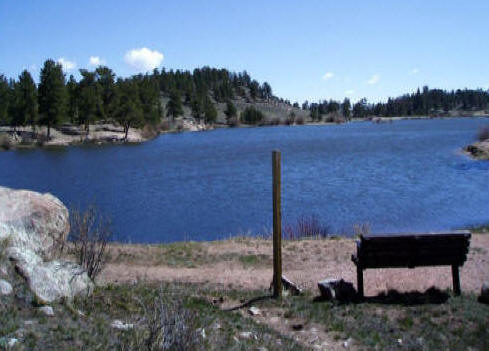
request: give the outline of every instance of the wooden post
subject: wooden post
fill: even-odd
[[[272,162],[273,184],[273,266],[274,270],[273,275],[273,296],[277,298],[282,296],[282,271],[281,248],[281,184],[280,151],[274,150],[272,153]]]
[[[458,296],[461,294],[460,282],[459,273],[459,267],[456,265],[452,265],[452,271],[453,287],[454,293],[457,297]]]

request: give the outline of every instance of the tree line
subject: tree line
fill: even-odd
[[[321,121],[325,115],[337,113],[342,115],[347,120],[351,118],[380,117],[409,116],[421,116],[446,114],[450,111],[465,111],[484,110],[489,109],[489,91],[485,91],[481,89],[462,89],[448,91],[440,89],[431,89],[426,85],[420,91],[419,87],[416,92],[411,94],[407,94],[394,98],[389,98],[387,102],[369,103],[365,97],[352,105],[349,99],[345,98],[342,102],[332,100],[315,103],[310,103],[306,100],[302,105],[302,109],[309,110],[312,121]]]
[[[251,78],[247,72],[236,73],[223,69],[204,67],[189,71],[156,69],[151,73],[134,75],[128,78],[117,77],[113,70],[105,66],[100,66],[92,71],[81,68],[78,82],[72,74],[67,80],[60,64],[48,58],[40,71],[39,84],[36,84],[30,73],[25,69],[16,80],[0,75],[0,125],[9,125],[15,129],[21,126],[46,126],[49,140],[51,127],[64,123],[83,125],[88,135],[90,126],[93,122],[113,120],[123,126],[126,138],[130,127],[139,127],[148,123],[158,123],[164,116],[173,119],[183,114],[183,105],[189,106],[192,115],[198,122],[213,123],[217,117],[216,103],[226,103],[226,115],[228,119],[238,116],[232,100],[239,96],[250,102],[260,99],[269,100],[273,97],[271,86],[266,82],[261,84]],[[161,97],[168,97],[168,102],[164,105]]]

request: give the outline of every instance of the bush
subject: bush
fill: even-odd
[[[155,126],[155,125],[148,123],[143,126],[141,133],[142,137],[146,139],[150,139],[155,138],[158,134],[158,132]]]
[[[478,139],[479,141],[483,141],[489,139],[489,127],[486,126],[484,127],[479,128],[478,135]]]
[[[198,332],[195,323],[196,318],[191,311],[185,308],[178,301],[165,301],[163,292],[161,288],[158,295],[148,303],[139,298],[136,299],[141,307],[143,313],[142,324],[135,330],[125,338],[120,341],[120,349],[125,350],[192,350],[202,349]]]
[[[261,111],[257,109],[252,106],[250,106],[245,109],[245,110],[241,112],[241,121],[248,124],[256,124],[260,122],[264,119],[264,115]]]
[[[304,118],[302,116],[298,116],[300,117],[297,117],[296,122],[297,125],[303,125],[304,123]]]
[[[70,220],[71,231],[69,237],[73,244],[71,253],[75,256],[78,264],[84,268],[90,278],[94,281],[99,274],[103,269],[106,263],[107,255],[107,243],[112,235],[109,220],[98,213],[94,205],[89,205],[87,209],[83,212],[76,209],[71,211]]]
[[[239,126],[240,122],[238,117],[232,117],[228,119],[228,125],[231,127],[235,127]]]
[[[12,146],[10,138],[7,134],[1,134],[0,137],[0,149],[8,150],[11,149]]]

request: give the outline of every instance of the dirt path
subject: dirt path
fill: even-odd
[[[248,290],[265,289],[269,287],[272,275],[272,245],[270,240],[250,239],[233,239],[225,241],[197,243],[181,243],[165,245],[112,245],[111,259],[103,275],[102,279],[108,282],[129,282],[138,280],[151,281],[167,281],[200,283],[225,289],[235,288]],[[283,272],[290,279],[306,289],[317,291],[316,285],[319,280],[329,277],[341,278],[356,283],[356,269],[350,258],[355,251],[355,241],[350,239],[337,239],[333,240],[312,240],[288,241],[283,243]],[[364,277],[366,295],[373,295],[389,289],[396,289],[400,291],[424,290],[432,286],[440,288],[452,288],[451,267],[429,267],[412,269],[387,269],[365,270]],[[489,281],[489,235],[475,234],[472,238],[468,260],[460,271],[462,291],[479,291],[483,281]]]

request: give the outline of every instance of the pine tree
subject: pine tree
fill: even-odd
[[[88,137],[90,129],[90,125],[96,118],[100,110],[101,101],[98,87],[96,79],[96,74],[97,73],[82,69],[81,68],[80,73],[82,77],[79,84],[79,101],[80,99],[79,123],[85,125],[86,134]]]
[[[170,95],[170,99],[167,104],[166,106],[167,112],[167,116],[171,116],[174,121],[177,116],[183,115],[183,111],[180,94],[177,90],[173,90],[171,94]]]
[[[19,81],[14,85],[14,114],[11,122],[15,128],[17,126],[22,126],[26,124],[30,125],[34,129],[37,122],[38,113],[37,88],[35,83],[30,73],[26,70],[24,70],[19,77]]]
[[[78,84],[75,79],[71,74],[67,84],[67,113],[71,123],[74,124],[78,120],[79,116],[79,89]]]
[[[100,118],[104,119],[109,119],[113,114],[116,107],[117,101],[115,81],[116,74],[109,68],[105,66],[98,66],[95,71],[97,84],[100,97],[101,108],[100,109]]]
[[[41,71],[38,94],[40,119],[40,124],[47,126],[47,138],[50,139],[50,130],[51,126],[56,125],[60,122],[64,114],[66,105],[65,77],[62,70],[62,66],[50,59],[45,61],[44,65]]]
[[[226,104],[226,109],[224,112],[228,121],[232,118],[237,116],[237,112],[236,108],[232,102],[231,100],[228,100]]]
[[[351,103],[349,99],[347,98],[345,98],[341,106],[342,106],[342,113],[346,120],[349,120],[351,115]]]
[[[130,80],[124,80],[117,83],[118,88],[119,102],[118,107],[115,112],[115,118],[123,127],[125,136],[123,140],[127,140],[129,128],[132,126],[140,126],[143,122],[143,113],[136,83]]]
[[[10,100],[11,94],[10,87],[7,79],[4,75],[0,75],[0,125],[6,125],[10,124],[9,111]]]
[[[215,122],[217,118],[217,111],[214,105],[210,99],[207,99],[205,105],[204,117],[207,124],[211,124]]]

